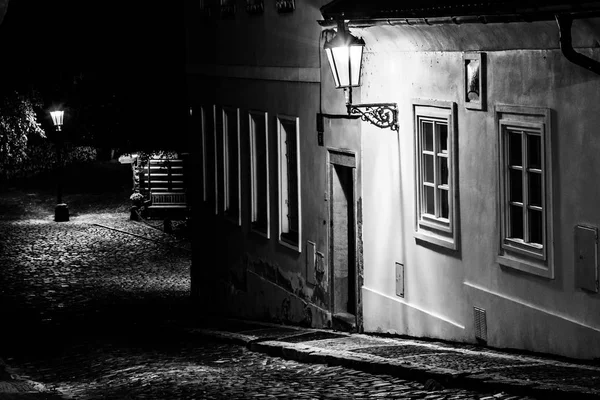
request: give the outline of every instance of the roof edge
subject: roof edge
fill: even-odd
[[[348,26],[353,27],[366,27],[380,25],[387,25],[391,26],[402,25],[410,26],[415,25],[437,25],[452,24],[456,25],[474,23],[488,24],[499,23],[532,22],[555,20],[557,15],[563,15],[566,13],[539,13],[535,14],[516,14],[494,15],[467,15],[461,16],[406,18],[360,18],[354,19],[342,18],[348,22]],[[600,17],[600,10],[595,11],[571,13],[567,13],[572,19],[580,19]],[[329,28],[337,26],[337,19],[333,18],[329,19],[316,20],[320,26]]]
[[[431,6],[424,8],[413,7],[393,8],[385,4],[369,3],[358,0],[351,1],[347,0],[335,0],[319,8],[325,21],[330,20],[365,21],[396,21],[405,20],[418,22],[419,20],[432,21],[448,19],[455,20],[469,20],[473,18],[480,19],[482,23],[517,19],[521,21],[533,21],[554,19],[556,14],[568,14],[575,18],[585,18],[586,15],[600,12],[600,1],[581,1],[572,3],[555,1],[554,4],[546,4],[536,5],[529,2],[522,4],[517,0],[497,2],[477,3],[470,5],[459,4],[460,1],[444,6]],[[363,8],[356,8],[357,4],[362,4]]]

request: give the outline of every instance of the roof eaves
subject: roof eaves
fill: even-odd
[[[437,0],[430,1],[430,6],[425,7],[421,6],[416,7],[409,5],[403,7],[391,6],[391,2],[369,2],[358,0],[335,0],[320,8],[325,20],[336,20],[340,19],[351,20],[396,19],[418,19],[476,17],[504,17],[512,15],[517,15],[526,20],[552,19],[554,15],[562,13],[588,13],[600,11],[600,1],[578,1],[574,2],[552,1],[541,2],[536,0],[524,1],[493,1],[470,3],[441,4]]]

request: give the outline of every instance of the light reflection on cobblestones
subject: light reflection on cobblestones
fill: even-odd
[[[186,244],[142,224],[128,220],[126,215],[103,214],[78,217],[67,223],[58,224],[45,219],[0,221],[0,281],[1,319],[10,329],[2,351],[11,356],[8,361],[24,375],[64,394],[65,398],[82,399],[245,399],[249,398],[336,399],[395,398],[420,399],[478,399],[485,395],[463,390],[446,389],[438,391],[426,391],[421,384],[383,375],[373,375],[341,367],[305,364],[251,352],[242,347],[201,341],[191,333],[169,328],[169,319],[190,317],[189,282],[190,252],[182,249]],[[513,398],[503,394],[496,394],[496,399]],[[137,236],[127,235],[117,230],[129,231]]]

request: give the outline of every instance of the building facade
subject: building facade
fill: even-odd
[[[263,17],[237,14],[233,19],[213,18],[204,27],[217,38],[211,64],[188,59],[193,131],[203,155],[196,170],[203,197],[202,219],[213,234],[203,244],[203,260],[194,263],[195,287],[206,305],[242,316],[324,327],[346,328],[475,343],[590,359],[600,357],[600,298],[598,293],[597,232],[600,221],[597,160],[600,89],[598,38],[600,5],[595,3],[539,5],[493,2],[481,6],[428,2],[418,10],[384,1],[366,2],[337,0],[328,4],[296,3],[294,12],[282,14],[265,1]],[[346,113],[344,91],[337,89],[322,46],[335,35],[340,18],[365,44],[360,87],[353,88],[352,104],[393,103],[397,108],[398,130],[383,129]],[[226,256],[218,265],[209,263],[209,251]]]

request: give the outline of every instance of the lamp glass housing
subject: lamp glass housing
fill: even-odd
[[[365,43],[362,39],[354,36],[344,28],[339,28],[335,37],[324,46],[332,72],[336,88],[356,87],[360,86],[360,81],[363,51]]]
[[[63,121],[64,111],[54,111],[50,112],[52,119],[54,125],[57,126],[57,127],[62,125],[63,123]]]

